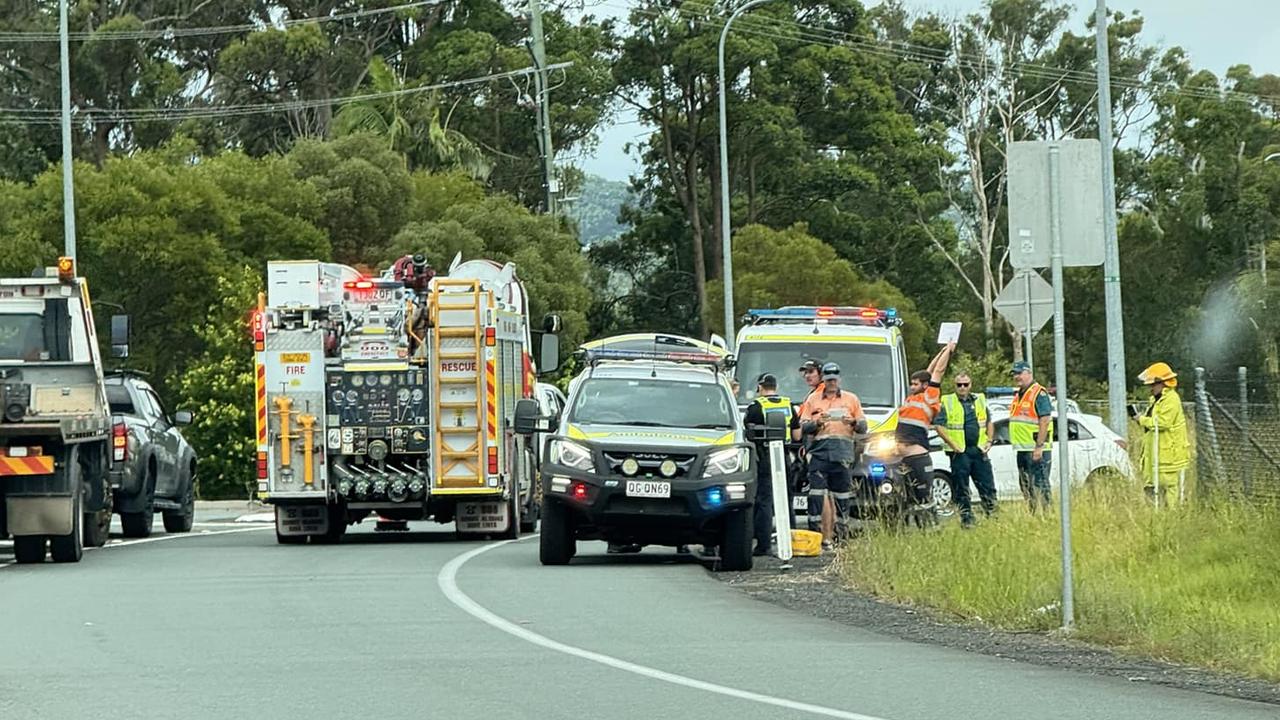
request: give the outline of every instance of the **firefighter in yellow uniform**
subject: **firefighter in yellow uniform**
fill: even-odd
[[[1131,405],[1129,411],[1143,429],[1142,456],[1140,470],[1147,494],[1159,505],[1170,488],[1176,487],[1179,501],[1185,496],[1185,471],[1190,463],[1190,456],[1186,420],[1181,401],[1176,389],[1178,377],[1166,363],[1158,362],[1145,369],[1138,379],[1151,389],[1152,397],[1144,412]]]

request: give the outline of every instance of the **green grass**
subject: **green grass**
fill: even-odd
[[[1122,651],[1280,681],[1280,511],[1229,505],[1210,508],[1192,505],[1154,510],[1132,488],[1111,486],[1073,494],[1073,540],[1075,555],[1077,638],[1112,646]],[[851,586],[897,602],[927,606],[970,620],[1012,630],[1050,630],[1060,626],[1060,527],[1056,515],[1032,516],[1020,505],[1004,504],[1000,518],[982,523],[974,531],[963,531],[953,524],[936,532],[875,531],[852,542],[839,556],[843,580]]]

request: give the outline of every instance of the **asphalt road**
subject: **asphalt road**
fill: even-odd
[[[1275,719],[1280,708],[1025,664],[879,636],[761,603],[709,577],[698,561],[655,550],[627,558],[604,557],[602,544],[583,545],[573,566],[547,569],[537,565],[536,539],[513,543],[459,542],[442,529],[391,535],[355,532],[341,546],[277,546],[269,527],[224,523],[199,525],[194,535],[123,544],[88,553],[80,565],[0,566],[0,718],[350,718],[731,718],[735,720],[824,717],[875,720],[982,718]],[[0,565],[11,551],[0,545]]]

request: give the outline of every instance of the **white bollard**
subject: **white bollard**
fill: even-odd
[[[777,557],[784,562],[792,560],[793,555],[790,523],[791,511],[791,502],[786,481],[786,461],[783,441],[772,441],[768,443],[769,448],[774,516],[774,523],[777,530]]]

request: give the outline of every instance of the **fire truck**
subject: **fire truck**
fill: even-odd
[[[403,257],[375,278],[347,266],[315,261],[269,262],[266,287],[254,319],[258,493],[275,508],[278,543],[338,542],[349,526],[375,514],[380,521],[401,522],[430,519],[440,523],[454,522],[458,534],[512,537],[535,530],[539,509],[536,450],[513,429],[515,402],[533,396],[537,373],[557,368],[559,317],[548,314],[539,331],[531,327],[528,296],[513,264],[455,258],[447,273],[441,276],[418,255]]]

